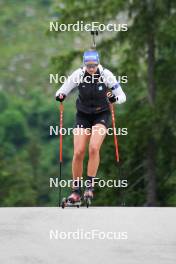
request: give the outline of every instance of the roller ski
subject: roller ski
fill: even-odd
[[[64,209],[66,207],[75,207],[79,208],[81,205],[81,196],[79,192],[77,191],[73,191],[69,197],[67,198],[63,198],[61,203],[61,207]]]
[[[87,189],[86,189],[84,193],[84,202],[87,208],[90,206],[94,195],[93,194],[93,189],[91,188]]]

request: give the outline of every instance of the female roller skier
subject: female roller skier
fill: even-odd
[[[74,139],[74,152],[72,164],[72,173],[73,181],[78,183],[73,185],[71,194],[68,198],[68,201],[73,204],[81,201],[81,179],[83,171],[83,162],[87,144],[89,141],[89,157],[87,169],[87,187],[84,193],[84,198],[88,197],[93,199],[93,180],[96,176],[100,160],[99,152],[104,139],[106,135],[106,129],[108,128],[111,118],[109,103],[113,103],[120,104],[126,102],[126,96],[116,78],[111,71],[103,68],[99,61],[99,53],[95,50],[91,50],[84,52],[83,59],[84,67],[75,70],[56,93],[56,100],[62,102],[71,91],[73,89],[77,87],[79,91],[79,95],[76,102],[76,108],[77,108]],[[107,92],[111,89],[111,95],[107,101]],[[98,132],[104,128],[105,133]]]

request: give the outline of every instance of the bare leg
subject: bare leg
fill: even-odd
[[[82,177],[83,169],[83,163],[86,147],[87,143],[90,138],[90,136],[85,133],[86,131],[86,129],[82,129],[82,134],[80,128],[75,128],[76,133],[77,132],[75,136],[74,134],[74,152],[72,164],[72,170],[73,180],[77,180],[77,179]]]
[[[97,173],[98,168],[100,159],[99,152],[104,139],[106,135],[106,129],[104,125],[100,124],[96,124],[96,126],[92,127],[92,134],[90,139],[89,148],[89,158],[87,171],[87,175],[90,176],[95,177]],[[103,128],[104,130],[104,135],[103,132]]]

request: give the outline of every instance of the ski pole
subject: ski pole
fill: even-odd
[[[124,176],[123,175],[122,166],[121,168],[122,159],[120,162],[119,158],[118,143],[118,142],[117,138],[115,134],[116,129],[115,120],[115,113],[113,103],[112,105],[108,99],[112,96],[112,92],[109,91],[107,94],[107,98],[109,105],[111,113],[112,119],[112,125],[114,133],[114,142],[115,148],[116,160],[118,165],[117,166],[119,173],[120,180],[121,178],[122,180]],[[126,205],[125,200],[125,194],[123,190],[121,194],[122,200],[121,205],[124,206]]]
[[[110,110],[111,111],[112,123],[114,138],[115,151],[116,157],[116,161],[119,162],[119,157],[118,144],[117,137],[115,133],[116,129],[115,119],[115,115],[114,108],[113,104],[109,102]],[[107,97],[110,97],[112,94],[113,93],[109,92],[107,93]]]
[[[98,32],[96,29],[95,31],[91,31],[92,38],[93,42],[92,48],[95,49],[96,49],[95,35],[98,36]]]
[[[116,157],[116,161],[119,162],[119,157],[118,144],[117,137],[115,133],[116,129],[115,120],[115,115],[114,108],[113,104],[110,104],[111,113],[112,117],[112,123],[114,134],[114,139],[115,149]]]
[[[62,176],[62,135],[63,119],[63,111],[64,109],[63,104],[61,101],[59,109],[60,111],[60,131],[59,129],[60,137],[59,152],[59,160],[60,166],[59,181],[59,207],[61,203],[61,188],[60,184]]]

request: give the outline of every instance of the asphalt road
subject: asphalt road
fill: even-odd
[[[176,208],[145,208],[109,207],[78,208],[68,208],[64,209],[54,208],[0,208],[0,263],[5,264],[77,264],[103,264],[107,263],[132,264],[176,264]]]

